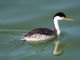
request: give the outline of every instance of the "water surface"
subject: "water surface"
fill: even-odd
[[[59,0],[61,1],[57,0],[0,0],[0,60],[54,60],[52,59],[57,60],[79,60],[80,58],[80,42],[79,44],[80,40],[80,4],[80,0]],[[61,29],[63,33],[62,37],[61,38],[61,42],[68,45],[68,47],[64,49],[64,54],[63,54],[59,56],[54,56],[52,53],[53,49],[53,45],[54,46],[52,42],[51,42],[44,44],[36,46],[33,46],[26,43],[24,45],[18,46],[23,43],[22,42],[20,38],[25,34],[30,31],[34,28],[46,27],[47,28],[53,29],[53,19],[52,19],[54,14],[58,12],[63,12],[69,17],[75,20],[74,22],[68,21],[62,21],[58,22],[61,24],[59,24]]]

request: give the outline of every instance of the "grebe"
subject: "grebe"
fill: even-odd
[[[53,19],[54,23],[54,31],[47,28],[38,28],[34,29],[28,33],[23,37],[23,40],[27,41],[30,42],[28,41],[34,42],[43,41],[44,40],[48,40],[55,37],[60,35],[60,31],[58,23],[59,20],[72,20],[68,18],[67,18],[65,14],[61,12],[58,12],[58,13],[54,15]]]
[[[54,15],[53,19],[54,23],[54,31],[47,28],[38,28],[34,29],[25,35],[22,39],[23,41],[32,42],[36,42],[49,40],[56,37],[59,37],[60,33],[60,31],[58,23],[59,20],[72,20],[69,18],[67,18],[65,14],[61,12],[58,12],[58,13]],[[61,41],[57,40],[54,42],[55,44],[53,52],[54,55],[59,55],[63,53],[63,49],[59,47],[60,43],[60,42]]]

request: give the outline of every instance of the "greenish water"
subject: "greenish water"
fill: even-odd
[[[0,0],[0,60],[80,60],[80,0]],[[52,53],[54,46],[53,48],[53,43],[50,42],[45,44],[35,46],[31,45],[30,45],[26,43],[23,45],[20,44],[22,44],[22,42],[20,38],[26,33],[33,29],[33,28],[44,27],[48,28],[53,29],[53,23],[52,16],[56,13],[61,11],[62,12],[63,12],[69,17],[75,20],[74,22],[68,21],[60,21],[59,24],[60,22],[60,27],[63,32],[64,30],[63,35],[64,35],[61,39],[61,40],[63,43],[68,45],[68,47],[64,49],[64,53],[62,55],[58,56],[54,56]],[[18,46],[20,45],[21,45],[22,46]]]

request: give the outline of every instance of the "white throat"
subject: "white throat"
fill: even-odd
[[[58,23],[58,19],[59,20],[56,16],[54,19],[54,24],[55,28],[57,31],[57,35],[59,36],[60,35],[60,31]]]

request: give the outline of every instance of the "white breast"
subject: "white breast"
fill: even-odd
[[[53,34],[52,36],[48,36],[40,34],[35,34],[30,36],[24,37],[24,40],[29,41],[40,41],[47,40],[53,38]]]

